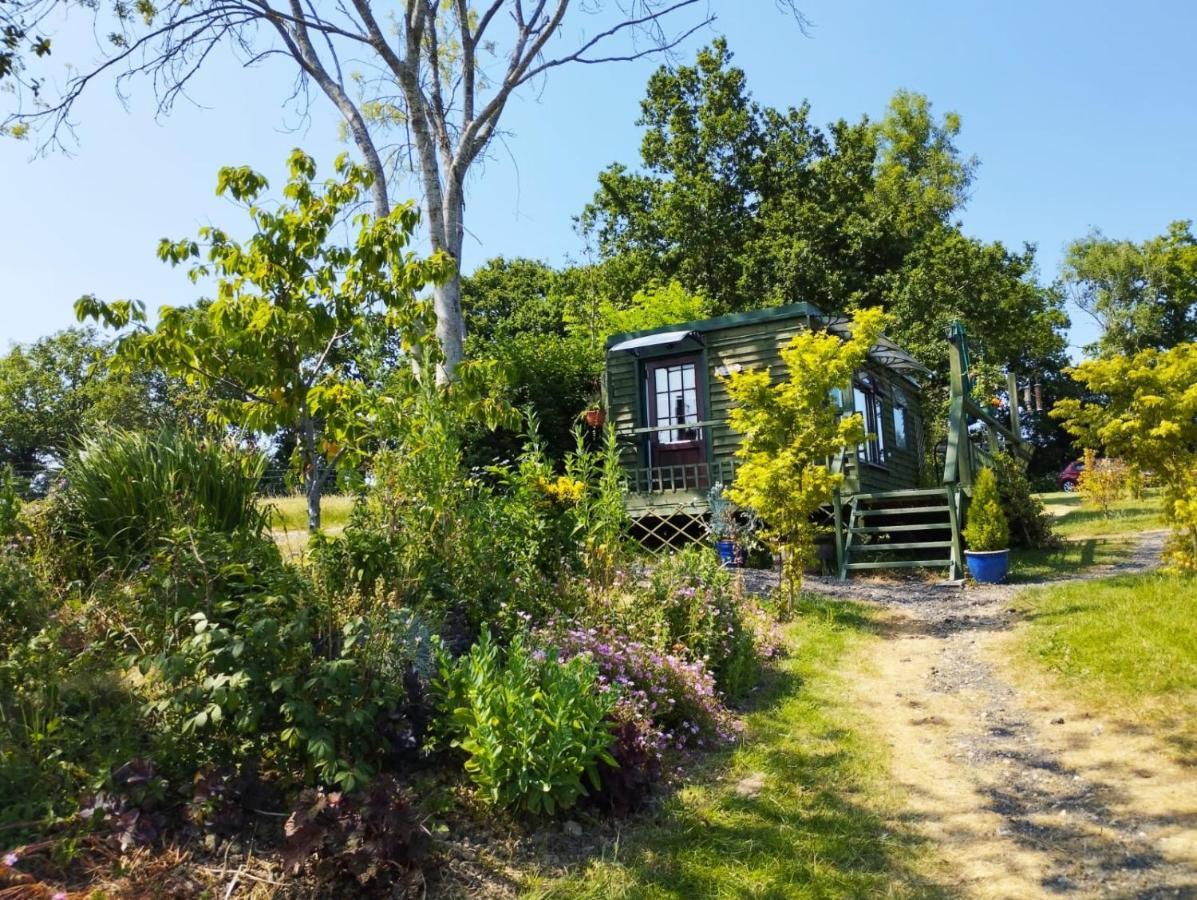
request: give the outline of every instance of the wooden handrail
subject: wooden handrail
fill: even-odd
[[[621,432],[617,432],[617,436],[624,435],[640,435],[668,431],[704,428],[710,427],[718,423],[714,420],[707,420],[707,421],[679,424],[670,424],[658,426],[641,427]]]

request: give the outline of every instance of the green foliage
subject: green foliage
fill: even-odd
[[[193,405],[202,409],[208,398],[197,394],[189,402],[179,394],[179,384],[143,366],[124,370],[113,365],[113,349],[91,329],[68,329],[26,345],[17,345],[0,359],[0,464],[12,463],[26,479],[38,473],[44,465],[60,462],[82,437],[104,427],[151,429],[190,419]]]
[[[609,587],[615,578],[619,564],[626,561],[627,530],[629,521],[624,500],[624,474],[620,461],[620,451],[613,425],[608,424],[603,434],[602,447],[596,451],[588,450],[582,431],[576,432],[576,451],[566,459],[566,472],[581,488],[573,515],[574,522],[573,537],[578,543],[583,570],[592,583],[601,588]]]
[[[962,532],[969,549],[980,552],[1001,550],[1009,548],[1010,534],[1009,527],[1002,505],[997,479],[992,468],[984,467],[976,476],[973,487],[973,494],[968,507],[967,522]]]
[[[703,661],[725,696],[733,699],[743,696],[756,682],[759,672],[758,647],[749,614],[750,601],[737,589],[730,571],[721,565],[719,558],[711,549],[693,546],[664,558],[653,570],[648,587],[635,607],[638,612],[634,621],[626,622],[627,632],[667,653],[681,646],[689,659]]]
[[[736,372],[726,378],[727,392],[735,404],[728,419],[732,428],[743,436],[736,455],[742,462],[728,494],[735,502],[753,511],[763,523],[762,538],[783,554],[783,576],[790,603],[796,595],[805,566],[814,558],[817,530],[811,518],[830,498],[844,476],[829,469],[828,462],[846,448],[866,439],[860,415],[843,417],[830,398],[835,390],[847,390],[882,331],[884,318],[879,310],[862,310],[854,316],[851,337],[846,341],[828,332],[801,332],[780,351],[788,376],[775,384],[768,369]]]
[[[1129,355],[1145,349],[1166,350],[1176,345],[1197,340],[1197,237],[1193,234],[1191,221],[1172,221],[1166,233],[1139,243],[1107,238],[1097,230],[1070,245],[1063,266],[1064,277],[1071,285],[1078,306],[1095,316],[1103,327],[1102,337],[1091,349],[1103,355]]]
[[[1126,465],[1120,460],[1106,457],[1098,458],[1093,448],[1086,448],[1084,452],[1084,468],[1077,482],[1077,489],[1084,501],[1089,505],[1101,511],[1104,518],[1109,518],[1114,505],[1126,495],[1128,485],[1129,475]]]
[[[1012,539],[1017,546],[1025,549],[1038,550],[1056,548],[1060,541],[1054,530],[1053,517],[1047,513],[1040,499],[1036,497],[1026,473],[1026,466],[1011,454],[998,453],[993,456],[993,469],[998,482],[1002,508],[1007,520]]]
[[[144,306],[135,302],[101,303],[93,297],[80,298],[75,308],[79,318],[96,318],[113,327],[142,326],[119,341],[122,359],[158,367],[204,389],[220,389],[223,395],[215,408],[221,422],[270,435],[287,428],[297,430],[299,463],[310,504],[309,529],[319,528],[319,494],[333,467],[358,465],[367,451],[380,399],[379,385],[363,378],[354,353],[378,327],[396,336],[401,350],[423,365],[435,365],[429,304],[416,300],[416,292],[449,276],[453,263],[441,253],[423,261],[406,249],[419,217],[413,204],[400,205],[381,219],[363,213],[354,217],[355,239],[347,246],[329,242],[335,229],[372,183],[372,174],[343,155],[334,163],[337,177],[315,187],[315,161],[296,149],[289,158],[290,178],[283,192],[288,202],[278,209],[256,205],[268,183],[250,168],[224,168],[219,172],[217,192],[245,202],[255,235],[244,245],[213,225],[200,229],[200,242],[162,240],[158,256],[173,265],[188,265],[191,281],[216,277],[217,297],[188,308],[162,307],[155,330],[144,329]]]
[[[888,334],[947,381],[948,362],[943,333],[952,321],[961,320],[989,359],[1025,371],[1057,368],[1063,364],[1065,317],[1062,292],[1036,282],[1033,247],[1015,251],[967,237],[953,220],[968,195],[977,161],[963,156],[956,145],[961,125],[955,113],[937,117],[925,96],[898,91],[880,121],[836,122],[823,130],[810,124],[808,105],[776,110],[751,100],[744,71],[734,66],[725,40],[700,51],[693,66],[662,68],[651,76],[641,108],[641,169],[614,164],[599,174],[597,194],[579,218],[583,230],[595,240],[617,295],[627,296],[647,283],[677,280],[684,289],[711,299],[715,312],[736,312],[806,299],[830,313],[883,305],[893,318]]]
[[[1051,414],[1086,447],[1103,447],[1107,455],[1120,458],[1140,471],[1150,470],[1164,490],[1164,518],[1175,529],[1168,555],[1171,564],[1181,570],[1197,570],[1197,343],[1186,343],[1165,351],[1147,350],[1131,355],[1084,361],[1071,372],[1094,399],[1070,399],[1059,402]]]
[[[596,790],[600,786],[597,763],[615,764],[608,751],[612,738],[608,717],[615,697],[597,690],[597,666],[584,656],[561,663],[553,651],[539,657],[526,646],[523,636],[517,634],[502,652],[486,629],[467,655],[454,662],[444,651],[439,655],[437,690],[446,717],[444,727],[452,745],[466,753],[465,770],[489,804],[512,807],[534,814],[553,814],[572,805],[587,792],[584,776]]]
[[[712,314],[712,306],[703,296],[689,292],[675,279],[664,285],[656,285],[635,292],[629,301],[604,297],[595,302],[586,303],[576,297],[567,312],[566,321],[571,333],[585,335],[592,343],[592,352],[600,361],[603,357],[606,340],[613,335],[644,330],[707,318]]]
[[[571,306],[579,302],[577,296],[587,289],[584,273],[578,269],[554,270],[544,263],[523,259],[510,259],[494,258],[462,280],[462,301],[467,323],[467,354],[473,358],[494,361],[506,376],[509,402],[515,407],[532,409],[537,417],[546,454],[560,462],[574,446],[572,434],[579,412],[594,400],[602,368],[602,356],[589,335],[567,325]],[[482,466],[519,456],[522,441],[516,432],[468,434],[465,452],[469,459]]]
[[[17,536],[19,529],[19,517],[22,505],[17,487],[17,482],[14,471],[10,465],[0,465],[0,541],[6,541]]]
[[[57,510],[52,541],[63,543],[55,549],[48,548],[68,570],[94,575],[111,568],[123,573],[146,562],[166,540],[172,540],[179,529],[258,535],[265,529],[265,513],[257,504],[256,488],[265,463],[261,455],[235,449],[213,440],[199,439],[182,432],[164,431],[156,434],[116,431],[87,441],[64,464],[65,486],[53,500]]]

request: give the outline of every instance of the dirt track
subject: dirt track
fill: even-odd
[[[1044,680],[1012,671],[1001,646],[1017,619],[1009,603],[1018,586],[960,588],[921,583],[811,579],[806,587],[822,593],[875,603],[885,607],[882,641],[871,644],[870,658],[859,660],[853,683],[858,702],[891,750],[893,776],[906,794],[909,819],[941,848],[948,886],[967,895],[987,897],[1083,896],[1197,898],[1197,773],[1170,760],[1148,731],[1086,714],[1050,690]],[[1163,535],[1146,534],[1128,562],[1085,572],[1084,578],[1151,569],[1158,561]]]

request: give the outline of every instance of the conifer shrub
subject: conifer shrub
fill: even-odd
[[[1002,507],[1007,518],[1012,543],[1026,549],[1043,549],[1058,546],[1060,542],[1054,530],[1052,517],[1047,513],[1042,503],[1034,494],[1033,486],[1026,473],[1026,466],[1008,453],[997,453],[993,458],[995,474],[997,478]]]
[[[981,552],[1001,550],[1009,547],[1010,537],[1009,525],[1002,507],[996,476],[991,468],[984,467],[975,478],[973,496],[968,508],[967,521],[963,534],[970,550]]]

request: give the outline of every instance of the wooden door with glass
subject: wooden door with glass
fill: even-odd
[[[701,354],[681,357],[671,357],[645,364],[645,386],[649,431],[648,460],[654,490],[678,490],[705,489],[709,487],[707,460],[706,429],[698,424],[704,420],[705,402]]]

